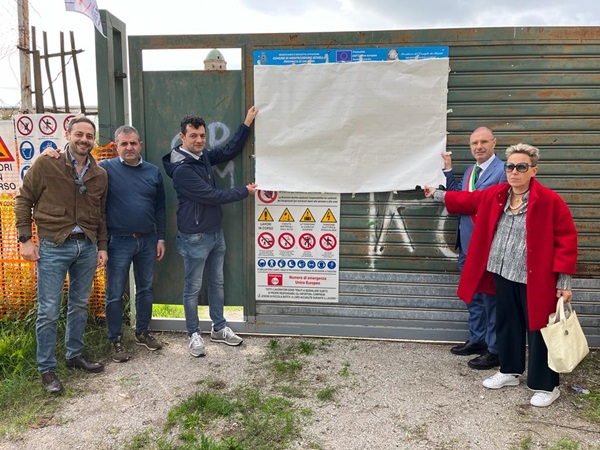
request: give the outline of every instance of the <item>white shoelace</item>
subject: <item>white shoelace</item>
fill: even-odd
[[[202,346],[202,338],[197,334],[191,337],[189,346],[190,348]]]
[[[226,327],[221,330],[223,333],[223,338],[225,339],[227,339],[235,334],[233,332],[229,327]]]

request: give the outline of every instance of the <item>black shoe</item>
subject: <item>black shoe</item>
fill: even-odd
[[[58,395],[62,394],[64,392],[64,388],[54,372],[54,371],[50,370],[42,374],[42,382],[46,391],[51,394]]]
[[[466,341],[465,343],[451,348],[451,353],[458,355],[484,354],[487,350],[487,345],[484,343],[473,343],[470,341]]]
[[[128,361],[130,357],[125,346],[122,341],[122,337],[120,335],[115,342],[111,343],[112,349],[112,360],[115,362],[120,363]]]
[[[137,332],[135,335],[135,340],[137,345],[145,346],[148,350],[153,351],[158,350],[162,348],[162,343],[157,339],[153,335],[147,331],[145,331],[139,334]]]
[[[66,367],[71,369],[76,368],[87,372],[94,373],[103,372],[104,368],[102,364],[98,362],[87,361],[82,355],[80,355],[74,358],[66,360]]]
[[[500,366],[499,357],[497,354],[489,353],[491,352],[487,352],[482,355],[473,359],[468,362],[468,366],[473,369],[480,370],[485,370]]]

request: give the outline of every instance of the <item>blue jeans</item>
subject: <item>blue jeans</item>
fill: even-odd
[[[42,373],[57,367],[57,361],[55,355],[55,349],[57,337],[57,326],[60,314],[65,277],[68,272],[69,280],[67,318],[65,338],[66,358],[70,359],[81,355],[84,346],[83,337],[88,315],[88,301],[97,264],[97,245],[87,239],[81,240],[73,240],[67,239],[63,245],[44,239],[40,239],[38,269],[38,312],[36,326],[37,348],[37,360],[38,370]]]
[[[480,293],[476,293],[467,307],[469,314],[468,324],[469,332],[469,341],[476,343],[486,342],[489,352],[498,355],[496,331],[496,301],[494,295]],[[466,257],[465,253],[461,249],[459,253],[459,269],[461,273],[463,268]]]
[[[188,336],[200,331],[198,313],[198,301],[202,285],[203,274],[205,267],[208,280],[208,294],[209,312],[214,331],[218,331],[225,327],[226,322],[223,314],[224,304],[224,276],[223,271],[226,248],[223,232],[221,230],[215,233],[209,233],[187,234],[179,232],[176,239],[176,247],[183,258],[185,275],[184,283],[183,302]]]
[[[106,317],[109,341],[114,342],[122,335],[123,313],[123,295],[128,281],[130,265],[133,263],[135,285],[136,289],[135,303],[136,307],[136,333],[146,332],[152,317],[153,295],[153,282],[156,258],[157,242],[158,242],[156,232],[136,238],[129,236],[111,236],[108,247],[106,298]]]

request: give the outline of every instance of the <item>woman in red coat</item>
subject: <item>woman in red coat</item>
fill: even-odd
[[[568,303],[571,299],[571,277],[575,272],[577,253],[577,234],[569,208],[555,192],[539,183],[535,178],[538,169],[539,149],[526,144],[516,144],[506,150],[507,161],[505,165],[508,183],[503,183],[481,191],[438,191],[430,186],[425,186],[425,195],[445,202],[448,212],[456,214],[476,215],[470,247],[458,288],[458,296],[467,303],[475,292],[495,293],[497,304],[497,339],[500,363],[500,370],[482,383],[487,388],[494,389],[519,385],[519,376],[525,372],[526,345],[529,344],[529,354],[527,384],[534,393],[530,404],[541,407],[550,406],[559,396],[559,375],[548,367],[547,348],[539,330],[546,325],[549,314],[555,311],[557,298],[563,296]]]

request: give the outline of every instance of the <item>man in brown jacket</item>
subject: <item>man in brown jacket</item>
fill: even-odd
[[[88,301],[96,268],[105,265],[107,260],[107,234],[105,212],[107,189],[107,172],[97,165],[90,153],[94,145],[96,132],[94,123],[86,117],[80,116],[71,120],[67,130],[68,148],[58,159],[39,157],[26,173],[15,204],[16,223],[21,245],[21,254],[27,261],[38,261],[38,311],[36,327],[37,347],[37,363],[45,390],[53,394],[60,394],[65,390],[56,375],[57,362],[55,355],[58,319],[60,315],[63,285],[68,272],[69,282],[67,320],[65,336],[66,356],[66,366],[90,372],[102,372],[102,364],[85,359],[82,354],[84,345],[83,336],[87,319]],[[39,248],[32,239],[32,219],[36,223],[39,240]]]

